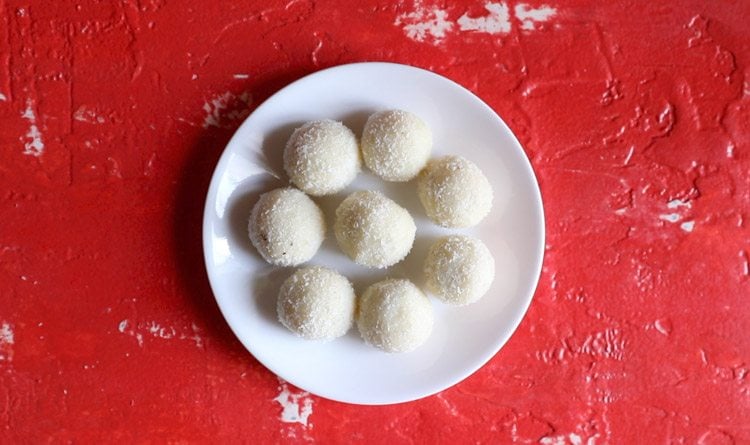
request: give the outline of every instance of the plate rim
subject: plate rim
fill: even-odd
[[[212,294],[223,318],[237,340],[254,359],[279,378],[311,394],[337,402],[365,406],[382,406],[406,403],[429,397],[446,390],[462,382],[485,366],[493,357],[497,355],[513,335],[526,315],[539,285],[545,256],[546,234],[546,223],[543,198],[538,178],[528,155],[517,137],[499,114],[482,99],[467,88],[451,79],[427,69],[399,63],[378,61],[348,63],[326,68],[313,72],[291,82],[269,96],[250,113],[234,131],[213,170],[205,198],[202,221],[202,245],[205,268]],[[518,291],[525,291],[523,305],[512,320],[506,334],[498,337],[491,345],[488,351],[448,382],[423,394],[412,394],[390,401],[363,402],[347,400],[311,391],[296,385],[293,378],[287,378],[286,373],[267,363],[255,355],[252,349],[239,335],[227,318],[227,311],[217,295],[212,269],[209,259],[210,219],[211,209],[215,203],[220,179],[219,171],[223,171],[231,156],[229,149],[234,143],[242,127],[260,110],[267,106],[275,98],[300,83],[332,72],[360,68],[366,66],[379,66],[394,69],[415,70],[429,76],[433,76],[448,82],[473,98],[507,131],[515,143],[513,148],[522,156],[524,168],[533,180],[531,191],[535,197],[534,206],[539,213],[535,228],[539,234],[539,242],[534,251],[537,252],[533,273],[534,281],[526,288]]]

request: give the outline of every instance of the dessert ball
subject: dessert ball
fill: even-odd
[[[281,323],[295,334],[303,338],[313,340],[330,340],[344,335],[349,329],[353,321],[355,310],[355,294],[351,284],[345,277],[334,271],[323,267],[312,266],[299,269],[284,282],[279,293],[277,307],[278,316]]]
[[[337,241],[342,251],[358,264],[368,267],[381,268],[390,266],[402,260],[410,251],[415,238],[416,226],[408,211],[377,191],[357,191],[348,196],[337,208],[334,230]]]
[[[364,340],[368,343],[387,352],[407,352],[415,349],[426,341],[432,332],[433,320],[433,313],[431,304],[427,297],[410,281],[402,279],[389,279],[371,285],[365,292],[360,300],[357,321],[358,328]]]
[[[493,198],[493,193],[490,183],[476,164],[460,156],[444,156],[430,161],[420,174],[417,183],[418,195],[428,217],[440,226],[455,228],[471,227],[479,223],[491,210]]]
[[[475,302],[481,298],[489,289],[495,275],[495,261],[488,248],[478,239],[468,236],[454,235],[440,238],[432,244],[428,252],[424,267],[427,290],[445,302],[453,305],[460,306]]]
[[[268,262],[274,265],[285,266],[294,266],[309,260],[315,255],[325,236],[325,226],[323,212],[310,198],[301,191],[291,188],[279,188],[263,194],[253,208],[249,221],[249,235],[252,243],[263,258]]]
[[[362,150],[364,161],[367,167],[380,177],[386,181],[403,182],[408,181],[415,177],[426,164],[432,150],[432,134],[429,127],[418,117],[412,113],[400,110],[390,110],[376,113],[369,117],[364,128],[362,139]]]
[[[286,145],[284,152],[284,167],[292,183],[300,189],[309,194],[315,196],[327,195],[340,191],[352,182],[360,170],[361,165],[359,147],[354,133],[340,122],[329,120],[320,120],[307,123],[295,130]]]

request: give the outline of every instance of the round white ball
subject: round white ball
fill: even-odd
[[[321,120],[308,122],[295,130],[288,141],[283,154],[285,170],[289,176],[292,183],[305,192],[314,196],[326,195],[338,192],[351,183],[359,172],[361,167],[359,148],[355,134],[342,123],[330,120]]]
[[[325,225],[323,213],[319,207],[306,195],[301,191],[291,188],[279,188],[263,194],[253,208],[251,214],[248,227],[250,240],[262,257],[268,262],[274,265],[285,266],[294,266],[307,261],[313,257],[319,248],[325,236]]]
[[[406,352],[414,350],[425,342],[431,334],[433,325],[433,312],[431,303],[425,295],[411,282],[404,279],[389,279],[371,285],[362,296],[359,303],[359,310],[357,318],[357,326],[364,340],[368,343],[387,352]]]
[[[492,188],[488,180],[476,164],[460,156],[444,156],[430,161],[420,174],[417,183],[418,195],[428,217],[440,226],[455,228],[471,227],[479,223],[491,210],[493,198]]]
[[[404,182],[413,179],[427,163],[432,149],[432,134],[429,127],[417,116],[412,113],[400,110],[391,110],[375,113],[369,117],[364,128],[362,139],[362,153],[366,166],[385,181]]]
[[[468,236],[454,235],[440,238],[432,244],[428,252],[424,267],[427,290],[434,294],[444,302],[458,306],[466,305],[478,301],[489,289],[495,277],[495,261],[488,248],[478,239]]]
[[[387,267],[399,262],[408,254],[412,247],[416,231],[416,226],[408,211],[377,191],[357,191],[348,196],[337,208],[334,230],[338,244],[342,251],[358,264],[368,267],[379,268]]]
[[[334,271],[323,267],[314,266],[299,269],[284,282],[279,293],[277,305],[278,318],[283,325],[295,334],[303,338],[311,340],[330,340],[343,336],[350,328],[354,318],[356,297],[351,284],[345,277]]]

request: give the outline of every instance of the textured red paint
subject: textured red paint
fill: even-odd
[[[555,16],[525,31],[510,1],[510,32],[461,31],[458,18],[488,16],[483,2],[467,1],[449,5],[428,0],[397,5],[367,1],[353,8],[349,2],[180,1],[60,2],[0,0],[0,362],[0,443],[133,441],[178,442],[297,440],[341,443],[380,440],[576,443],[750,443],[750,314],[746,304],[750,291],[750,43],[749,2],[554,1]],[[466,381],[434,397],[406,405],[383,407],[349,406],[291,392],[241,348],[221,318],[207,284],[200,249],[201,209],[211,171],[225,143],[247,113],[284,84],[323,67],[361,60],[388,60],[429,68],[469,87],[501,114],[523,142],[538,174],[546,206],[548,244],[543,275],[531,309],[514,337],[488,365]],[[283,422],[280,400],[288,396],[302,411],[311,406],[307,424]],[[453,25],[412,27],[439,17]]]

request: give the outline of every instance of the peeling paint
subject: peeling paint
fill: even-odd
[[[144,348],[144,338],[151,338],[165,340],[170,340],[175,339],[192,341],[197,348],[204,348],[204,340],[197,325],[191,323],[189,327],[181,328],[176,328],[172,326],[164,325],[156,321],[139,322],[134,325],[129,319],[124,319],[118,323],[118,331],[123,334],[133,337],[136,341],[139,347]]]
[[[119,332],[130,336],[135,338],[137,342],[138,346],[142,348],[144,344],[143,338],[143,334],[137,332],[132,329],[128,329],[129,325],[129,320],[122,320],[118,325],[118,330]]]
[[[695,226],[695,221],[686,221],[680,224],[680,228],[684,231],[689,233],[693,231]]]
[[[465,14],[460,17],[457,22],[461,31],[475,31],[489,34],[508,33],[511,28],[509,10],[507,4],[503,3],[487,2],[484,7],[489,14],[488,16],[473,18]]]
[[[98,115],[94,110],[87,108],[84,104],[77,109],[73,115],[73,117],[76,121],[94,124],[101,124],[105,123],[105,119],[102,115]]]
[[[15,343],[15,335],[12,324],[4,321],[0,326],[0,364],[3,362],[11,362],[13,359],[13,347]]]
[[[659,219],[670,222],[674,223],[680,220],[680,215],[676,213],[671,213],[669,214],[663,214],[659,215]]]
[[[279,378],[279,388],[280,392],[278,396],[272,400],[279,404],[282,409],[280,417],[281,422],[288,423],[296,423],[306,427],[312,426],[309,422],[309,418],[312,414],[313,410],[313,400],[309,397],[309,393],[291,388],[286,382]]]
[[[539,443],[545,445],[596,445],[596,440],[599,435],[594,435],[586,439],[585,442],[581,435],[574,433],[570,433],[568,434],[559,435],[548,437],[544,437],[540,439]]]
[[[45,145],[42,139],[42,135],[37,124],[37,118],[31,99],[28,99],[26,103],[26,107],[21,116],[29,122],[28,130],[25,135],[26,140],[24,143],[24,154],[38,157],[42,155],[45,149]]]
[[[14,345],[14,333],[10,324],[4,321],[0,326],[0,344],[10,345]]]
[[[478,33],[493,35],[510,33],[512,28],[511,11],[507,2],[487,2],[483,5],[487,15],[475,16],[466,13],[462,14],[455,22],[449,20],[449,12],[436,6],[430,7],[425,6],[422,0],[417,0],[414,5],[414,11],[398,15],[395,21],[396,26],[402,26],[408,38],[420,42],[430,42],[434,44],[440,44],[457,25],[458,30],[463,32]],[[521,3],[515,6],[513,10],[514,16],[519,22],[522,30],[529,31],[536,29],[538,25],[547,21],[556,15],[556,10],[546,5],[536,8],[531,7],[527,4]]]
[[[515,6],[514,11],[516,17],[521,23],[521,28],[524,30],[532,30],[536,28],[537,24],[545,22],[556,15],[556,10],[549,6],[545,5],[535,8],[524,3],[520,3]]]
[[[203,108],[205,114],[202,125],[203,128],[215,127],[219,128],[223,128],[234,125],[249,115],[249,107],[251,103],[251,96],[249,90],[236,95],[230,92],[226,92],[215,96],[204,103]]]
[[[411,39],[420,42],[431,41],[435,43],[440,43],[446,36],[449,31],[453,28],[454,24],[448,20],[448,14],[446,10],[435,7],[428,7],[424,5],[423,1],[417,0],[414,4],[414,11],[398,15],[395,21],[395,26],[402,26],[405,33]]]
[[[667,204],[667,208],[672,209],[683,207],[691,208],[692,207],[692,203],[690,201],[686,201],[678,199],[670,200]]]

